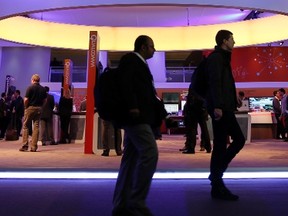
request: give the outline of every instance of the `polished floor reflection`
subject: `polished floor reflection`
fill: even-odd
[[[232,191],[240,196],[239,201],[226,201],[212,200],[210,197],[210,186],[207,180],[153,180],[150,192],[147,201],[148,205],[155,216],[253,216],[257,215],[262,216],[280,216],[288,215],[287,201],[288,187],[288,179],[251,179],[227,180],[226,184]],[[111,215],[112,201],[113,192],[116,180],[12,180],[0,180],[0,203],[1,201],[0,215],[7,216],[107,216]]]

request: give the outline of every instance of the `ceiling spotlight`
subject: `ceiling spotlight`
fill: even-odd
[[[284,43],[284,41],[282,41],[278,43],[280,44],[278,45],[282,46]]]

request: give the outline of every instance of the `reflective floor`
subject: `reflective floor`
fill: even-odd
[[[241,197],[237,202],[213,200],[210,197],[210,186],[207,180],[194,180],[154,180],[147,201],[148,205],[155,216],[262,216],[283,216],[288,215],[287,201],[288,187],[288,179],[250,179],[226,180],[226,184],[232,191]],[[107,216],[111,215],[112,201],[115,180],[8,180],[0,180],[0,216]]]
[[[201,151],[198,143],[195,155],[182,154],[178,149],[184,146],[185,138],[181,135],[164,135],[162,140],[157,141],[159,148],[159,161],[156,173],[190,172],[195,173],[205,173],[204,177],[197,179],[174,178],[166,179],[154,179],[151,188],[147,201],[148,205],[155,216],[256,216],[283,216],[288,215],[287,201],[288,187],[288,177],[275,179],[250,177],[225,179],[227,187],[234,193],[240,196],[240,201],[234,202],[212,200],[210,196],[210,186],[205,174],[209,172],[210,154]],[[111,215],[112,201],[115,179],[62,179],[25,179],[5,178],[1,176],[0,181],[0,216],[106,216]],[[32,172],[38,171],[42,177],[46,174],[52,172],[64,173],[70,171],[75,171],[75,177],[79,171],[88,173],[111,172],[117,173],[121,158],[111,149],[109,157],[101,157],[102,150],[97,150],[91,155],[84,154],[84,144],[66,144],[51,146],[39,146],[38,152],[19,152],[18,150],[21,146],[21,141],[8,141],[0,140],[0,147],[1,154],[0,161],[0,175],[4,175],[11,171]],[[227,174],[234,172],[238,173],[250,172],[254,173],[263,172],[288,172],[288,143],[281,140],[254,140],[249,144],[247,144],[230,165]]]

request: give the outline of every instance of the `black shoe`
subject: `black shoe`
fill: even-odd
[[[206,149],[206,153],[211,153],[212,150],[211,147],[209,148],[204,148]]]
[[[102,152],[101,156],[107,156],[105,157],[109,156],[109,150],[103,150],[103,154]]]
[[[206,148],[202,147],[201,146],[200,151],[205,151],[205,149]]]
[[[184,151],[188,149],[185,147],[182,148],[178,150],[180,151]]]
[[[30,149],[30,152],[36,152],[38,150],[34,149]]]
[[[59,144],[54,141],[53,141],[49,144],[52,145],[57,145]]]
[[[123,153],[121,149],[120,151],[116,151],[117,156],[122,156]],[[109,153],[108,152],[108,154],[109,154]]]
[[[187,150],[182,151],[183,154],[195,154],[195,150],[191,150],[185,149]]]
[[[212,184],[211,195],[211,196],[213,199],[217,199],[231,201],[237,201],[239,198],[240,197],[236,195],[231,193],[225,185],[224,184],[222,185],[217,185],[213,186]]]
[[[28,145],[24,145],[18,150],[24,152],[28,151]]]

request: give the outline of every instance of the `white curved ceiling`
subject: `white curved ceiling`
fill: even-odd
[[[73,24],[97,26],[132,27],[162,27],[185,26],[194,26],[212,24],[230,23],[231,22],[242,21],[252,10],[245,10],[224,8],[192,6],[188,7],[181,6],[133,6],[129,7],[117,6],[111,6],[109,7],[101,7],[87,8],[69,9],[57,10],[35,13],[28,14],[29,17],[45,21],[58,22],[68,24]],[[265,13],[260,13],[258,17],[264,17],[269,16],[272,14],[267,12]]]
[[[235,0],[233,3],[222,0],[215,1],[215,0],[186,0],[181,1],[149,0],[144,1],[138,0],[114,1],[116,0],[99,0],[96,2],[92,0],[56,1],[21,0],[0,1],[0,8],[5,8],[5,10],[0,10],[0,19],[7,18],[17,15],[24,15],[37,20],[59,23],[90,26],[136,27],[171,27],[180,26],[184,27],[195,26],[201,26],[226,23],[230,23],[243,20],[253,9],[262,9],[266,12],[259,14],[259,17],[271,16],[274,12],[286,14],[288,10],[288,2],[279,0],[266,0],[264,5],[260,0],[251,1]]]

